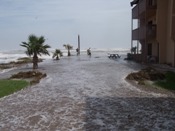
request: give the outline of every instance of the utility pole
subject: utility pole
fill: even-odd
[[[78,35],[78,55],[80,55],[80,35]]]

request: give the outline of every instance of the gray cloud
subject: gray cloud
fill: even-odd
[[[1,27],[0,36],[0,45],[4,44],[3,48],[8,48],[5,46],[11,45],[11,47],[19,48],[20,41],[26,41],[29,34],[34,33],[37,35],[44,35],[48,40],[47,42],[54,48],[62,47],[62,44],[67,43],[71,43],[76,46],[77,39],[77,35],[80,34],[83,48],[88,48],[90,44],[90,46],[96,48],[129,48],[130,46],[129,41],[130,43],[130,8],[129,4],[130,0],[119,1],[115,0],[29,0],[1,0],[0,9],[0,29]],[[11,40],[7,39],[10,34]]]

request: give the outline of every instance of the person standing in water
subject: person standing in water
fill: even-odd
[[[87,51],[87,55],[91,56],[91,52],[90,47]]]
[[[76,49],[77,55],[77,56],[80,55],[79,50],[79,48]]]

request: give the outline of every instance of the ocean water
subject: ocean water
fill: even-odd
[[[17,61],[18,58],[27,57],[26,53],[25,55],[25,50],[7,50],[5,51],[0,51],[0,63],[7,63],[13,61]],[[120,55],[126,55],[129,51],[129,49],[123,49],[119,48],[121,49],[91,49],[91,51],[92,55],[101,56],[108,55],[108,53],[116,53]],[[55,49],[51,49],[49,50],[50,56],[46,55],[39,56],[39,58],[48,59],[52,59],[52,56]],[[61,51],[63,52],[63,56],[67,56],[67,50],[63,49]],[[87,53],[85,49],[80,51],[81,55],[86,55],[86,53]],[[76,55],[76,51],[75,50],[71,50],[71,55]]]

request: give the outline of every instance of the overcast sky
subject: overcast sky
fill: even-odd
[[[63,48],[63,44],[67,44],[68,43],[72,45],[76,48],[77,46],[77,37],[80,33],[81,45],[82,49],[93,48],[126,48],[130,49],[131,25],[131,13],[130,0],[65,0],[0,0],[0,41],[1,49],[19,49],[22,41],[27,41],[29,34],[34,34],[38,36],[43,35],[46,39],[46,44],[48,44],[53,48]]]

